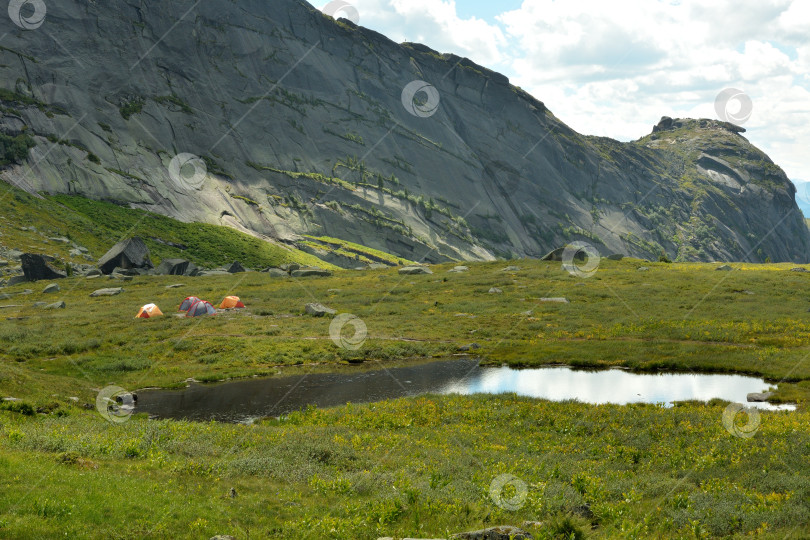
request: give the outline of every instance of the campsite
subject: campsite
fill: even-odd
[[[810,0],[661,1],[537,0],[7,0],[0,11],[0,540],[709,540],[809,540],[810,529]]]

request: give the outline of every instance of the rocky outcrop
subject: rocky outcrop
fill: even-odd
[[[190,261],[183,259],[163,259],[155,271],[156,274],[161,275],[185,275],[189,267]]]
[[[137,237],[133,237],[119,242],[108,251],[98,262],[98,268],[105,274],[110,274],[117,269],[129,270],[136,269],[149,269],[154,267],[149,257],[149,250],[141,238]]]
[[[32,281],[47,280],[65,278],[66,274],[55,269],[49,265],[45,258],[41,255],[35,254],[25,253],[20,256],[21,264],[23,273],[27,281]]]
[[[655,260],[664,253],[673,260],[809,261],[810,235],[795,202],[795,189],[780,168],[744,138],[742,128],[718,121],[663,118],[648,136],[628,143],[576,133],[553,115],[542,102],[510,84],[507,78],[467,59],[412,43],[398,43],[344,20],[337,22],[300,0],[259,1],[149,2],[64,0],[50,3],[42,29],[7,33],[0,51],[0,86],[4,89],[0,131],[9,136],[29,135],[36,144],[24,158],[0,171],[1,178],[30,192],[66,193],[111,201],[189,221],[227,225],[262,237],[317,250],[309,236],[340,238],[416,261],[481,260],[541,255],[577,239],[593,244],[599,251]],[[411,83],[432,85],[430,108],[408,99]],[[354,267],[359,254],[329,248],[326,254]]]

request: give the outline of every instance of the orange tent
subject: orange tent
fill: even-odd
[[[246,307],[241,301],[239,297],[235,296],[227,296],[222,302],[220,306],[221,309],[244,308]]]
[[[149,318],[163,315],[163,314],[156,304],[147,304],[142,307],[138,313],[135,318]]]

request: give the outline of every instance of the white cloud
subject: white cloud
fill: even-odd
[[[646,0],[577,0],[524,0],[520,8],[500,14],[494,22],[459,18],[454,0],[353,0],[363,25],[384,33],[396,41],[418,41],[438,50],[466,56],[483,65],[503,72],[515,83],[545,103],[557,116],[579,132],[630,140],[646,134],[662,115],[715,117],[714,99],[721,90],[730,87],[742,89],[753,99],[754,113],[746,124],[748,138],[765,151],[793,178],[810,178],[810,62],[810,0]]]

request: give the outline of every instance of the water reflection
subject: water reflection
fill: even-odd
[[[517,370],[506,367],[479,367],[476,360],[462,359],[358,373],[313,374],[263,379],[250,379],[210,385],[193,384],[185,390],[148,390],[139,392],[137,412],[145,412],[157,417],[237,422],[263,416],[276,416],[304,408],[309,404],[325,407],[354,403],[370,402],[429,393],[443,394],[454,393],[462,394],[515,392],[520,395],[555,400],[576,399],[583,402],[624,404],[634,402],[670,404],[674,401],[693,399],[705,401],[714,398],[745,403],[747,393],[766,390],[769,385],[760,379],[738,375],[690,374],[636,374],[621,370],[580,371],[562,367]],[[752,405],[765,409],[778,408],[765,402]]]

